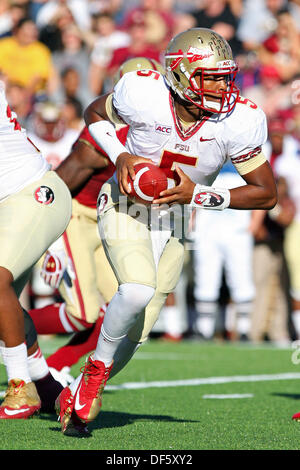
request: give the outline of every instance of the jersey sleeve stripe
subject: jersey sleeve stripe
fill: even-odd
[[[106,105],[106,112],[111,122],[112,122],[115,124],[125,124],[123,120],[119,117],[113,105],[113,100],[112,102],[113,96],[113,94],[111,94],[107,97],[105,107]]]
[[[236,162],[232,161],[239,174],[242,176],[254,170],[260,166],[267,161],[267,160],[263,153],[261,152],[260,152],[254,156],[250,157],[252,158],[245,159],[240,162]]]

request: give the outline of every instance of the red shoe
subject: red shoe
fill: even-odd
[[[109,367],[105,367],[103,361],[93,360],[90,355],[82,371],[82,377],[75,394],[75,400],[74,411],[79,419],[84,423],[87,423],[94,420],[97,416],[99,414],[102,403],[102,394],[113,365],[113,361]]]
[[[9,381],[4,400],[0,407],[0,419],[26,419],[31,417],[36,414],[38,414],[41,407],[41,401],[33,382],[26,383],[20,379],[13,379]]]
[[[300,422],[300,412],[297,413],[292,416],[293,421],[294,420]]]
[[[65,387],[56,400],[55,405],[56,412],[58,416],[58,421],[61,421],[61,429],[63,434],[67,436],[82,437],[86,437],[90,435],[90,434],[85,424],[80,421],[75,412],[73,412],[74,406],[74,398],[71,391],[69,387]]]
[[[61,423],[62,432],[64,433],[66,429],[71,418],[74,406],[74,398],[71,391],[67,385],[62,391],[57,398],[55,402],[55,409],[58,416],[58,419]]]

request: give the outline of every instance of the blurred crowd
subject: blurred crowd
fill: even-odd
[[[283,345],[294,339],[300,339],[300,66],[300,0],[24,0],[0,0],[0,73],[7,86],[7,96],[12,109],[17,113],[21,124],[27,128],[33,141],[43,152],[54,168],[66,157],[83,126],[83,110],[97,95],[110,91],[118,68],[126,59],[143,56],[163,63],[163,52],[170,39],[180,32],[195,26],[212,28],[229,41],[239,66],[238,84],[244,97],[262,107],[268,119],[269,135],[264,151],[271,164],[278,182],[279,204],[271,211],[244,212],[224,211],[224,215],[208,214],[211,219],[205,220],[206,215],[196,214],[193,222],[195,227],[188,242],[186,265],[177,289],[168,302],[154,331],[171,340],[178,340],[187,335],[207,340],[216,337],[248,340],[256,342],[270,340]],[[30,306],[39,307],[49,300],[46,292],[32,289],[29,298]],[[229,165],[219,177],[229,187],[240,184]],[[206,248],[202,255],[201,246]]]

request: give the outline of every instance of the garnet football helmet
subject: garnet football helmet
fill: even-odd
[[[231,111],[234,107],[237,99],[239,95],[239,91],[234,82],[238,68],[233,58],[231,49],[227,41],[217,33],[210,29],[204,28],[193,28],[179,34],[173,38],[167,47],[165,57],[166,78],[168,83],[174,92],[183,100],[191,103],[204,110],[216,113],[223,113]],[[224,77],[226,81],[227,89],[219,93],[221,99],[217,102],[209,100],[209,94],[216,96],[216,91],[205,89],[204,84],[205,77],[212,76]],[[196,75],[200,75],[200,81],[195,79]]]

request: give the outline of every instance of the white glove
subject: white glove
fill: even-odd
[[[48,250],[46,253],[41,270],[41,276],[44,280],[44,282],[53,288],[57,289],[59,286],[66,268],[66,260],[65,262],[66,257],[65,252],[61,250],[54,252]]]

